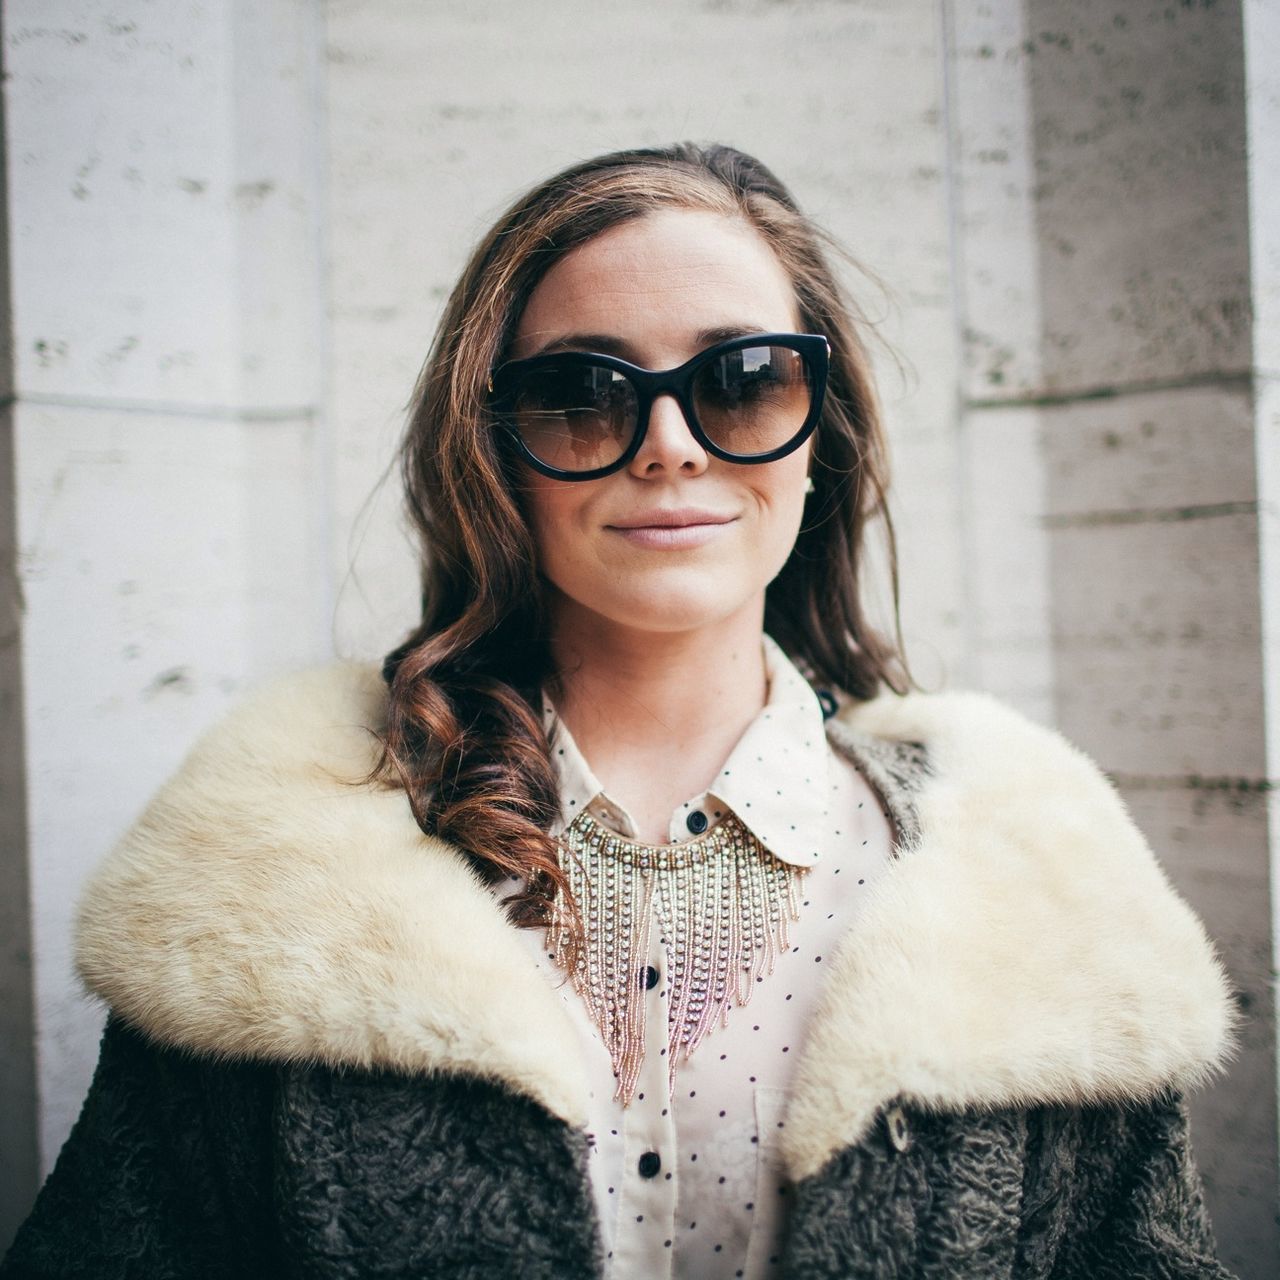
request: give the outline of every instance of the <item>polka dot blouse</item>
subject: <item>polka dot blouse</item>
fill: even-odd
[[[733,813],[775,857],[807,870],[800,884],[800,919],[791,925],[791,948],[759,982],[746,1006],[731,1008],[726,1026],[715,1028],[678,1072],[674,1096],[668,1095],[666,1003],[669,997],[664,941],[654,929],[644,979],[650,1002],[645,1057],[634,1100],[628,1108],[615,1101],[611,1059],[581,999],[547,954],[542,932],[520,932],[567,1006],[590,1081],[590,1175],[606,1253],[606,1275],[614,1280],[725,1280],[773,1275],[790,1191],[778,1158],[789,1086],[831,954],[889,855],[892,834],[879,800],[852,764],[829,747],[824,731],[824,704],[776,644],[765,637],[768,701],[731,753],[712,787],[683,804],[670,818],[670,840],[689,840]],[[635,829],[624,808],[605,793],[549,701],[543,707],[560,776],[561,830],[586,808],[599,821],[634,839]]]

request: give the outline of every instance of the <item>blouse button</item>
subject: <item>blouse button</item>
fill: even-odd
[[[638,1171],[641,1177],[651,1179],[657,1175],[661,1167],[660,1155],[656,1152],[646,1152],[638,1159]]]
[[[885,1119],[890,1141],[893,1147],[897,1152],[902,1153],[909,1149],[911,1141],[905,1114],[901,1107],[893,1106],[886,1113]]]
[[[706,831],[708,825],[708,821],[705,813],[700,810],[695,809],[688,814],[686,820],[686,824],[689,831],[695,835],[700,834]]]
[[[657,970],[654,966],[650,965],[643,970],[645,989],[650,990],[655,988],[659,980],[659,975]]]

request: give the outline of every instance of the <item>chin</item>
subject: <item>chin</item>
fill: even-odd
[[[673,633],[693,631],[725,621],[753,603],[756,598],[755,591],[740,596],[711,590],[704,583],[696,588],[684,585],[643,591],[612,599],[599,612],[617,624],[650,632]]]
[[[651,563],[638,569],[634,565],[600,564],[588,572],[555,573],[556,565],[547,576],[571,618],[574,613],[586,614],[597,621],[586,626],[607,625],[656,634],[685,633],[719,625],[753,611],[763,620],[763,592],[772,576],[763,577],[760,563],[744,564],[740,557],[733,563]]]

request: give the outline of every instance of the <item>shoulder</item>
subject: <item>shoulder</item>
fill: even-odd
[[[1220,1069],[1230,1052],[1234,1014],[1229,983],[1203,926],[1167,878],[1114,788],[1089,758],[1057,735],[982,694],[888,696],[846,709],[830,727],[833,742],[860,761],[895,762],[911,814],[903,845],[836,958],[787,1131],[796,1169],[817,1168],[837,1136],[856,1141],[886,1099],[899,1095],[932,1109],[1129,1102],[1196,1086]]]
[[[570,1119],[578,1112],[578,1082],[556,1062],[563,1010],[490,894],[455,849],[419,830],[403,792],[368,780],[377,756],[386,695],[375,667],[340,665],[288,677],[249,697],[201,740],[89,882],[78,914],[77,965],[85,983],[124,1020],[157,1042],[217,1057],[422,1071],[459,1070],[501,1079]]]
[[[1112,790],[1092,760],[1055,731],[1038,724],[992,696],[978,692],[964,691],[931,694],[914,692],[903,696],[885,693],[871,701],[843,704],[830,727],[836,736],[844,735],[855,743],[859,739],[889,747],[917,748],[923,753],[919,760],[921,771],[965,785],[997,774],[1012,786],[1031,782],[1046,784],[1058,778],[1065,786]]]
[[[182,772],[210,782],[207,765],[215,761],[220,770],[232,770],[226,781],[243,780],[263,766],[312,774],[325,767],[340,773],[367,772],[377,757],[377,736],[386,721],[386,687],[375,664],[348,662],[327,665],[285,675],[250,692],[199,740],[185,762]]]
[[[1176,898],[1114,784],[1091,757],[1060,734],[984,693],[957,692],[940,694],[883,695],[872,701],[844,706],[828,728],[833,743],[857,758],[872,757],[872,767],[896,773],[887,781],[917,801],[928,796],[923,816],[934,839],[945,829],[969,832],[985,841],[999,832],[1038,865],[1067,860],[1078,872],[1102,874],[1110,883],[1134,875],[1158,902],[1168,905]]]

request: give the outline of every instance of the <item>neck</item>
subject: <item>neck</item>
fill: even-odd
[[[559,676],[554,697],[560,714],[589,764],[610,796],[630,812],[644,841],[665,842],[672,811],[708,787],[739,738],[763,706],[767,693],[762,644],[763,602],[717,622],[685,632],[646,632],[619,626],[564,600],[556,610],[551,653]]]

